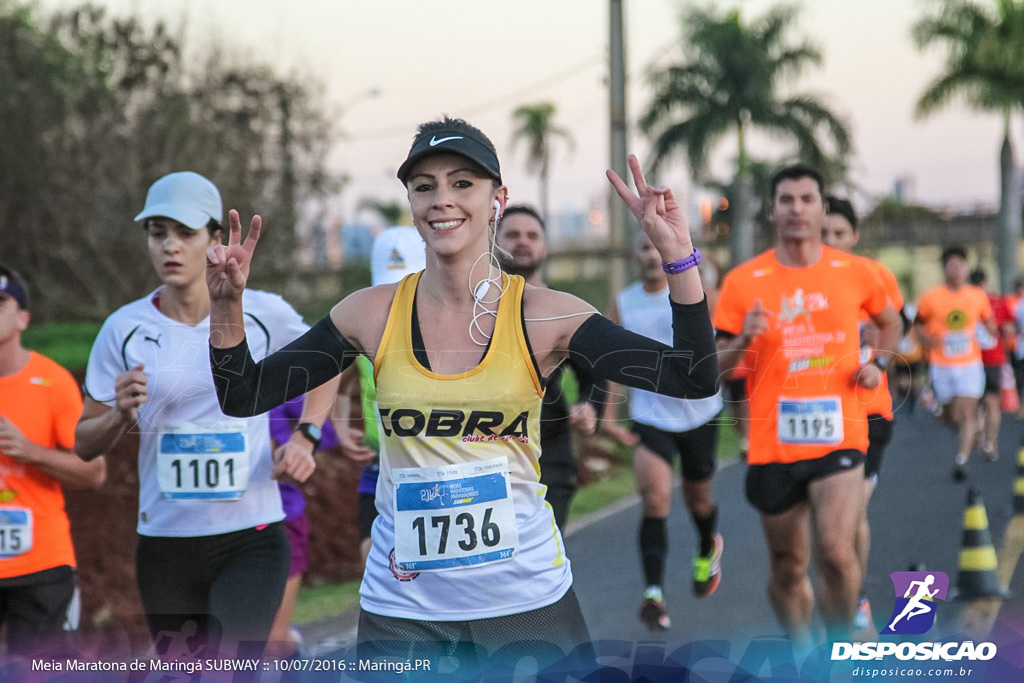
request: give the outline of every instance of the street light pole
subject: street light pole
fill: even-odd
[[[626,157],[626,134],[625,52],[623,30],[622,0],[610,0],[609,45],[609,76],[610,154],[609,165],[619,176],[628,181]],[[609,191],[609,204],[608,211],[610,243],[612,254],[612,262],[609,272],[610,301],[625,287],[627,276],[626,251],[627,235],[631,233],[628,209],[613,191]]]

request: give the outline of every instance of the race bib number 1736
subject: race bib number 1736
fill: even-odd
[[[397,469],[393,471],[395,486],[395,561],[403,571],[430,571],[464,568],[508,560],[517,554],[518,540],[507,459],[500,458],[491,461],[455,464],[439,467]]]

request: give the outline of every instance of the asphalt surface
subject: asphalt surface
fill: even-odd
[[[691,594],[691,556],[697,539],[677,489],[669,524],[669,554],[664,592],[673,623],[668,632],[650,632],[636,617],[644,585],[636,543],[641,510],[635,496],[587,518],[571,522],[564,535],[575,578],[574,585],[594,642],[613,642],[630,650],[635,662],[648,647],[664,653],[700,641],[733,647],[725,656],[734,661],[752,641],[771,641],[783,638],[765,595],[767,555],[759,518],[744,496],[745,464],[730,460],[717,471],[713,489],[719,508],[719,528],[725,539],[722,583],[714,595],[698,599]],[[952,433],[920,406],[914,412],[898,409],[893,438],[886,452],[880,482],[869,509],[873,540],[865,589],[873,607],[875,623],[883,628],[895,601],[889,573],[916,568],[947,573],[951,589],[957,586],[964,524],[964,512],[969,486],[979,490],[987,514],[989,534],[995,550],[1001,549],[1007,525],[1014,516],[1013,493],[1024,423],[1009,415],[1004,416],[997,462],[986,462],[977,449],[970,460],[968,481],[956,484],[951,477],[955,446]],[[310,655],[325,653],[354,645],[358,609],[340,617],[304,628]],[[1001,603],[997,629],[1011,625],[1020,641],[1024,637],[1024,569],[1017,569],[1009,584],[1010,596]],[[928,637],[946,637],[960,632],[965,601],[949,601],[938,605],[935,626]]]
[[[637,504],[567,534],[566,547],[573,564],[575,584],[593,639],[682,642],[719,638],[735,640],[779,634],[780,630],[766,598],[767,553],[759,518],[744,496],[745,465],[735,461],[718,469],[712,489],[719,506],[719,528],[725,539],[722,583],[714,595],[697,599],[690,591],[691,558],[697,537],[677,490],[669,525],[669,555],[664,596],[673,621],[669,632],[651,632],[636,618],[644,587],[637,547],[637,531],[641,515]],[[952,433],[920,407],[913,412],[899,410],[883,463],[880,481],[868,509],[873,539],[865,587],[878,624],[888,617],[893,604],[893,587],[888,574],[915,567],[946,572],[953,587],[957,582],[967,488],[977,486],[986,509],[993,546],[1000,546],[1006,526],[1013,515],[1013,490],[1018,452],[1024,430],[1020,421],[1007,415],[1000,432],[998,462],[986,462],[977,450],[969,463],[969,480],[956,484],[951,476],[955,446]],[[1024,612],[1024,570],[1018,570],[1010,585],[1012,597],[1003,604],[1003,612]],[[956,608],[939,611],[936,626],[955,630]]]

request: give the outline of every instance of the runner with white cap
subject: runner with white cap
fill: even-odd
[[[134,219],[143,222],[152,263],[162,283],[155,291],[115,311],[103,324],[90,355],[85,383],[85,407],[75,433],[79,453],[86,461],[109,451],[128,431],[138,435],[139,510],[136,574],[147,622],[154,638],[198,625],[197,641],[225,655],[254,656],[259,656],[281,598],[288,571],[289,548],[281,522],[284,516],[275,477],[305,481],[316,467],[311,454],[334,395],[330,383],[306,399],[306,419],[273,461],[266,416],[227,418],[221,414],[210,376],[206,348],[210,330],[210,307],[204,275],[207,249],[220,243],[222,207],[217,186],[196,172],[177,172],[158,179],[149,190],[144,208]],[[276,294],[246,290],[246,316],[241,323],[259,357],[278,349],[308,329],[297,312]]]

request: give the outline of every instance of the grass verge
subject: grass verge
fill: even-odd
[[[49,323],[29,328],[22,333],[22,341],[25,347],[48,357],[69,370],[80,370],[86,367],[91,348],[100,328],[100,323]]]
[[[357,579],[341,583],[307,587],[303,586],[299,590],[293,614],[292,622],[299,626],[320,621],[337,616],[356,606],[359,600],[358,592],[361,581]]]

